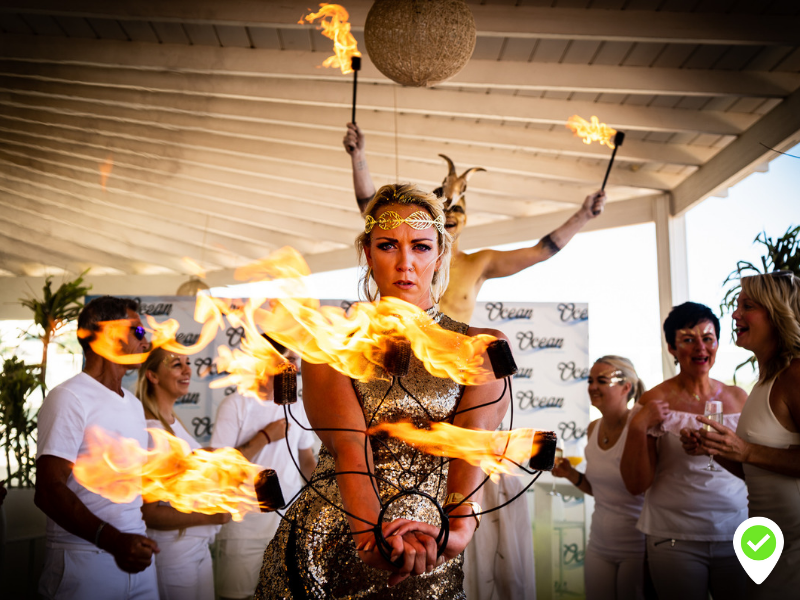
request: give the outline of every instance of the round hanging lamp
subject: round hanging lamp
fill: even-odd
[[[202,280],[195,276],[191,276],[189,280],[180,285],[176,293],[177,296],[195,296],[200,292],[210,290],[209,286]]]
[[[370,59],[380,72],[401,85],[418,87],[435,85],[454,76],[466,65],[474,50],[476,39],[475,23],[470,10],[463,0],[376,0],[368,14],[364,29],[366,48]]]

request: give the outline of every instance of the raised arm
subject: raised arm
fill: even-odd
[[[656,439],[647,434],[647,430],[663,421],[668,411],[668,404],[649,392],[640,399],[642,407],[631,419],[620,465],[621,474],[627,490],[633,495],[638,495],[645,492],[653,483],[657,462]]]
[[[151,563],[153,553],[159,551],[157,543],[144,536],[121,532],[110,524],[103,525],[103,521],[91,512],[72,490],[66,485],[74,466],[72,462],[52,455],[41,455],[37,461],[37,474],[34,501],[36,506],[62,528],[112,554],[119,568],[130,573],[135,573],[145,570]]]
[[[344,147],[351,158],[352,164],[353,179],[355,196],[360,210],[363,213],[367,205],[375,194],[376,190],[370,174],[365,155],[365,137],[358,126],[353,123],[347,123],[347,131],[343,140]]]
[[[586,197],[581,208],[562,225],[544,237],[535,246],[509,251],[489,251],[491,255],[484,274],[485,279],[504,277],[515,274],[525,269],[550,258],[566,246],[569,241],[585,226],[587,222],[599,215],[603,210],[606,196],[604,191],[598,191]]]

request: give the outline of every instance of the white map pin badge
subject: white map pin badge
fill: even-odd
[[[740,524],[736,530],[733,541],[735,552],[742,566],[750,578],[757,584],[761,584],[770,574],[780,557],[784,546],[784,538],[782,532],[775,522],[765,517],[752,517]]]

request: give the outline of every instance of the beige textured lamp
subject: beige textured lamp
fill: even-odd
[[[435,85],[454,76],[466,65],[474,50],[476,39],[475,21],[464,0],[377,0],[369,11],[365,24],[365,41],[369,58],[382,74],[402,85],[419,87]]]
[[[176,293],[177,296],[196,296],[201,291],[210,290],[209,286],[202,280],[195,276],[191,276],[189,280],[180,285]]]

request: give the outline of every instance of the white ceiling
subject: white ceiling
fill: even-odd
[[[185,256],[205,267],[210,284],[232,283],[232,269],[288,244],[303,252],[315,271],[354,265],[352,242],[362,224],[354,201],[349,159],[340,144],[350,113],[352,78],[318,66],[331,52],[331,42],[311,26],[298,25],[308,2],[249,0],[138,1],[0,0],[0,276],[0,318],[17,317],[13,303],[48,274],[74,274],[88,268],[95,292],[170,294],[190,272]],[[580,143],[563,125],[571,115],[593,116],[627,133],[608,186],[611,202],[608,212],[591,224],[594,229],[653,221],[653,199],[668,194],[672,215],[678,215],[711,194],[717,194],[776,155],[767,148],[785,149],[800,140],[800,3],[790,0],[574,0],[468,2],[479,30],[475,53],[465,69],[450,81],[429,89],[399,87],[381,75],[366,56],[362,30],[371,1],[345,2],[365,61],[359,76],[357,123],[367,132],[368,159],[377,184],[408,179],[432,190],[447,172],[439,153],[449,154],[460,170],[477,165],[488,169],[472,178],[468,195],[470,222],[462,241],[466,249],[539,237],[563,221],[602,179],[610,153],[607,147]],[[111,169],[104,186],[102,172]]]

